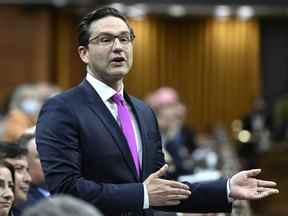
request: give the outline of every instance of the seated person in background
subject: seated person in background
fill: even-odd
[[[28,153],[27,149],[23,146],[15,142],[7,142],[1,141],[0,144],[0,158],[9,163],[14,167],[15,171],[15,201],[12,209],[13,215],[14,216],[19,216],[20,214],[19,210],[18,209],[19,205],[26,201],[31,181],[31,177],[28,171],[28,167],[27,154]]]
[[[11,209],[14,201],[14,197],[15,175],[13,166],[8,163],[4,161],[0,160],[0,216],[11,216]]]
[[[43,200],[36,204],[35,206],[31,207],[24,211],[23,216],[77,216],[103,216],[102,214],[91,205],[81,200],[69,196],[65,196],[61,195],[63,196],[56,196],[52,197],[49,199]]]
[[[18,86],[15,89],[7,100],[6,110],[6,114],[2,121],[2,124],[0,129],[1,135],[0,133],[1,138],[7,141],[12,141],[18,138],[24,133],[26,129],[31,127],[35,125],[37,120],[40,109],[42,105],[49,97],[54,95],[59,92],[58,88],[53,86],[48,83],[37,83],[35,84],[26,84]]]
[[[184,125],[186,114],[186,108],[180,101],[179,97],[177,93],[173,88],[167,87],[163,87],[149,94],[146,101],[152,108],[155,111],[158,122],[162,140],[165,152],[167,157],[171,159],[170,169],[170,173],[172,178],[176,178],[181,175],[193,174],[193,164],[190,158],[192,153],[196,149],[195,133],[193,129]]]
[[[44,180],[44,174],[41,165],[38,153],[36,148],[35,137],[35,127],[26,131],[24,135],[22,135],[18,141],[20,145],[24,145],[27,148],[28,152],[27,157],[29,169],[29,173],[31,176],[32,181],[29,190],[28,197],[27,201],[20,205],[19,206],[19,211],[23,211],[26,208],[35,204],[41,200],[49,196],[50,196],[50,194],[47,190]]]
[[[247,142],[241,144],[238,150],[239,156],[241,160],[242,166],[245,170],[246,169],[256,168],[256,161],[258,153],[264,151],[268,150],[271,144],[270,136],[272,129],[272,123],[270,115],[267,113],[264,99],[258,96],[255,100],[252,106],[251,112],[244,115],[242,119],[242,129],[250,133],[251,137]]]
[[[193,162],[194,174],[190,175],[185,175],[179,176],[178,180],[181,181],[196,182],[203,181],[207,181],[219,179],[223,176],[221,170],[220,160],[217,149],[217,141],[211,129],[208,128],[204,131],[203,131],[197,135],[197,148],[192,154],[190,158]]]
[[[20,137],[27,128],[31,127],[32,124],[31,123],[28,117],[21,111],[17,109],[16,109],[9,111],[9,112],[2,121],[1,130],[1,139],[7,141],[11,141],[15,140]]]

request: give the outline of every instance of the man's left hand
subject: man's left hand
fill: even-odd
[[[271,181],[266,181],[254,178],[261,172],[261,169],[252,169],[254,170],[242,171],[234,175],[230,180],[230,195],[229,195],[232,199],[245,200],[255,200],[264,198],[273,194],[276,194],[280,191],[274,188],[277,184],[275,182]]]

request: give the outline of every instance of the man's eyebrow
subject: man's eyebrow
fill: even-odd
[[[98,32],[98,33],[93,35],[92,33],[91,36],[95,36],[103,34],[116,35],[122,34],[125,33],[130,33],[130,31],[128,30],[123,30],[125,31],[121,31],[116,34],[113,33],[115,32],[108,31]]]

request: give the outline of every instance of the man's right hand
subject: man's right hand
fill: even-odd
[[[144,182],[145,185],[147,189],[149,198],[149,206],[161,206],[176,205],[180,204],[181,200],[187,199],[191,194],[191,193],[188,186],[182,183],[174,181],[162,179],[159,178],[164,175],[165,175],[168,169],[168,165],[166,164],[156,172],[151,174]]]

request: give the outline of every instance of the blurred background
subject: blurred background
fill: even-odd
[[[118,9],[128,16],[136,35],[134,43],[134,65],[125,82],[125,86],[129,93],[145,100],[154,108],[160,122],[164,122],[165,115],[161,110],[165,108],[165,113],[170,105],[181,105],[182,109],[177,109],[181,123],[190,129],[193,144],[189,144],[187,152],[181,151],[180,157],[186,157],[185,166],[177,177],[193,173],[194,177],[198,170],[203,170],[203,160],[207,170],[220,170],[222,175],[230,175],[241,169],[260,167],[264,170],[261,176],[279,182],[280,195],[274,196],[265,200],[249,203],[236,203],[233,215],[288,215],[288,173],[285,168],[288,164],[288,67],[288,0],[224,0],[220,1],[208,0],[148,0],[144,1],[126,0],[119,2],[100,0],[0,0],[0,67],[1,73],[0,80],[1,136],[6,139],[13,139],[19,137],[25,129],[35,125],[39,109],[46,98],[79,83],[85,77],[85,68],[77,55],[77,26],[82,16],[95,7],[109,5]],[[160,105],[149,99],[163,86],[171,88],[176,95],[176,99]],[[168,143],[177,132],[164,128],[172,125],[163,125],[163,135]],[[173,162],[174,147],[167,143],[167,156]],[[190,169],[192,173],[184,172],[184,168]],[[209,178],[216,173],[208,173]]]

